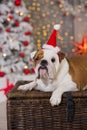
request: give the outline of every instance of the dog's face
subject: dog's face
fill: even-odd
[[[59,57],[57,53],[56,53],[52,50],[44,49],[42,49],[36,52],[35,53],[33,57],[35,68],[35,72],[38,77],[39,78],[44,79],[48,80],[46,79],[54,80],[54,79],[56,76],[59,68],[60,62],[59,61]]]

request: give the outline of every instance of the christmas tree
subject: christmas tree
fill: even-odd
[[[33,34],[33,28],[32,21],[30,18],[30,14],[29,10],[27,10],[25,5],[23,1],[19,0],[0,0],[0,77],[7,77],[12,78],[12,75],[16,76],[16,78],[18,81],[17,76],[19,75],[23,77],[24,76],[34,73],[33,65],[32,61],[30,57],[30,54],[35,48],[33,37],[32,32]]]

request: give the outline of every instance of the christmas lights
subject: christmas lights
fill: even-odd
[[[31,16],[30,11],[27,10],[25,5],[23,1],[19,0],[10,0],[6,3],[5,4],[3,0],[2,3],[4,4],[0,4],[0,46],[1,44],[0,53],[0,60],[1,58],[0,67],[1,76],[6,76],[10,78],[13,78],[9,75],[13,74],[11,75],[17,76],[17,74],[21,76],[24,76],[24,74],[26,75],[31,74],[35,71],[33,71],[33,64],[30,58],[30,53],[34,48],[35,47],[33,37],[31,34],[32,34],[33,28],[30,17]],[[24,68],[24,67],[26,63],[27,68]],[[1,73],[4,72],[5,74]],[[29,70],[31,70],[32,68],[32,71]]]
[[[74,1],[76,0],[71,1],[67,0],[55,0],[57,1],[49,0],[40,1],[42,0],[36,0],[28,1],[24,0],[26,3],[28,8],[32,13],[31,17],[35,19],[34,24],[35,27],[34,36],[36,44],[38,44],[38,39],[39,39],[41,44],[44,44],[47,40],[48,36],[49,36],[52,29],[53,25],[57,23],[60,24],[61,24],[60,35],[57,40],[59,40],[60,44],[60,46],[64,52],[68,54],[68,55],[72,52],[74,47],[71,43],[73,41],[81,39],[84,32],[85,32],[87,24],[87,12],[86,10],[87,2],[83,0],[79,1]],[[79,34],[81,34],[80,36],[79,38]],[[81,28],[82,26],[83,28],[83,29]],[[78,25],[79,22],[79,27]]]

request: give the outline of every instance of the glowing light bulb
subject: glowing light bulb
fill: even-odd
[[[23,16],[25,14],[22,12],[20,12],[20,16]]]
[[[6,57],[8,55],[5,53],[3,53],[3,57]]]
[[[24,69],[27,69],[29,67],[26,65],[25,64]]]

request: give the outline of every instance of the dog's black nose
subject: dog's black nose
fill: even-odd
[[[42,60],[40,64],[43,66],[48,65],[48,64],[47,60]]]

